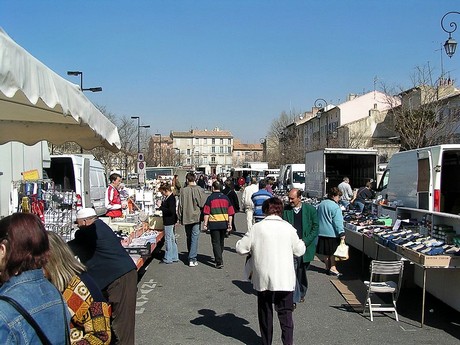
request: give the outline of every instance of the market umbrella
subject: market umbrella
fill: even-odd
[[[13,140],[29,145],[34,144],[44,139],[58,146],[66,142],[75,142],[83,148],[87,150],[102,146],[114,152],[118,151],[121,145],[117,127],[98,110],[85,96],[78,85],[73,84],[61,77],[35,58],[15,42],[0,28],[0,145]]]

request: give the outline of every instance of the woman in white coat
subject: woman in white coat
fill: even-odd
[[[263,344],[271,344],[273,336],[273,303],[278,314],[281,330],[282,341],[284,345],[293,345],[293,331],[294,327],[292,318],[293,304],[293,292],[295,288],[296,279],[293,260],[293,256],[302,256],[306,249],[304,242],[299,238],[295,229],[292,225],[282,219],[283,207],[282,201],[275,196],[263,202],[262,210],[267,217],[254,225],[236,245],[236,251],[242,255],[251,254],[253,269],[251,280],[254,288],[258,293],[258,314],[260,330]]]

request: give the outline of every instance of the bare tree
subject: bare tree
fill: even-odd
[[[295,139],[286,132],[286,128],[294,123],[295,115],[288,115],[284,110],[277,118],[273,119],[267,137],[267,159],[272,166],[278,167],[288,161],[291,153],[294,146]]]
[[[454,88],[453,83],[450,79],[445,79],[443,76],[433,83],[432,79],[433,71],[429,67],[417,67],[415,72],[411,77],[413,84],[412,88],[405,90],[401,90],[394,96],[388,96],[387,100],[391,107],[389,114],[391,116],[393,128],[398,132],[402,150],[407,150],[444,143],[458,142],[457,134],[460,122],[460,115],[458,103],[458,91]],[[386,89],[385,94],[390,95],[391,93]]]

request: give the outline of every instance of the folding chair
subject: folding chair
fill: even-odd
[[[400,290],[402,278],[404,263],[403,261],[382,261],[372,260],[370,267],[370,281],[365,281],[364,283],[367,287],[367,295],[364,307],[363,314],[365,313],[367,308],[369,308],[370,318],[373,322],[373,312],[377,311],[382,312],[394,312],[395,314],[396,321],[399,321],[396,305]],[[392,303],[372,303],[371,299],[374,294],[391,294],[392,299]]]

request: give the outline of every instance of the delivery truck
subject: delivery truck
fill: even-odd
[[[336,148],[325,148],[320,150],[312,151],[306,153],[305,166],[305,190],[304,194],[308,197],[321,198],[325,196],[330,188],[336,187],[342,182],[344,177],[349,177],[352,188],[358,188],[364,186],[367,182],[371,181],[375,183],[377,175],[378,163],[378,151],[374,149],[358,149]]]

